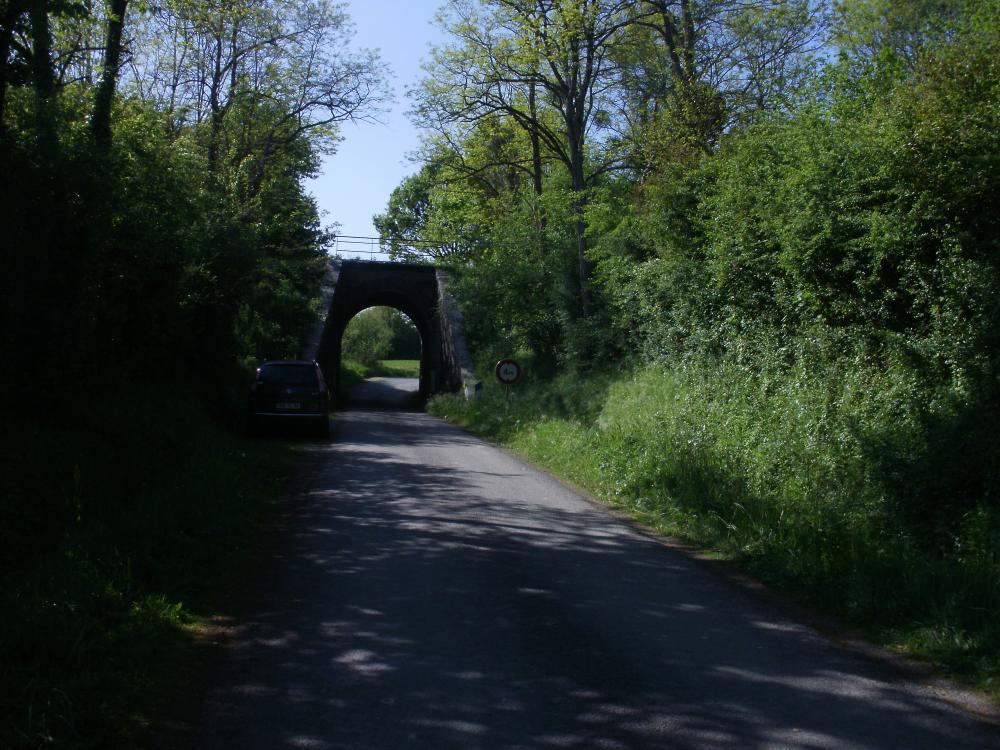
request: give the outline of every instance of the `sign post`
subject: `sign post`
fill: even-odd
[[[517,361],[507,358],[498,361],[495,367],[495,374],[499,382],[505,386],[506,393],[505,400],[509,400],[510,390],[510,386],[519,381],[523,374],[523,369]]]

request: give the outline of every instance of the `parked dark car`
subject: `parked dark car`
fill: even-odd
[[[252,430],[256,430],[266,423],[308,425],[315,434],[325,438],[329,433],[329,392],[322,372],[316,361],[266,361],[257,370],[255,381],[251,390],[249,406],[249,425]]]

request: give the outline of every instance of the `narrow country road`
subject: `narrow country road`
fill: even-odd
[[[418,378],[394,377],[372,377],[365,380],[350,390],[348,394],[348,400],[353,405],[374,405],[384,407],[404,407],[411,403],[419,390],[419,382]]]
[[[331,443],[305,446],[312,469],[308,487],[285,516],[281,550],[209,691],[191,745],[200,748],[512,749],[517,748],[802,748],[997,749],[1000,735],[927,690],[898,681],[887,668],[841,649],[806,627],[790,621],[751,593],[615,519],[551,478],[439,420],[416,412],[356,410],[337,413]]]

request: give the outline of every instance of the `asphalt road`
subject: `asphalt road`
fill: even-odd
[[[432,417],[417,412],[356,410],[338,413],[332,442],[302,446],[310,464],[308,488],[288,506],[270,575],[257,583],[242,624],[234,632],[230,654],[210,685],[192,746],[200,748],[588,748],[898,748],[902,749],[1000,748],[1000,735],[927,689],[905,683],[888,667],[842,649],[706,566],[630,527],[544,474]]]
[[[393,377],[374,377],[366,379],[348,392],[348,401],[354,405],[362,405],[377,406],[381,408],[403,407],[412,404],[419,391],[419,379],[415,378]]]

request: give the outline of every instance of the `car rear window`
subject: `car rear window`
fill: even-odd
[[[289,385],[319,385],[315,367],[306,365],[262,365],[259,371],[258,380],[265,383],[273,383]]]

